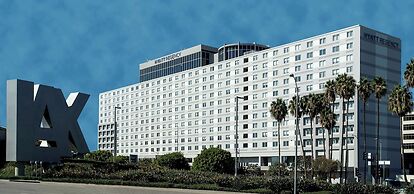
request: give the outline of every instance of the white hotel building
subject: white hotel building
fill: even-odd
[[[272,47],[255,44],[231,44],[216,48],[200,45],[140,64],[140,83],[100,93],[99,101],[98,150],[114,150],[114,106],[122,107],[117,110],[118,134],[118,154],[123,155],[137,155],[141,158],[152,158],[169,152],[180,151],[188,158],[195,158],[203,148],[218,147],[230,151],[234,156],[235,150],[235,96],[247,96],[248,100],[239,100],[239,149],[242,164],[252,163],[267,166],[277,161],[279,145],[285,162],[292,162],[294,157],[295,120],[294,116],[289,115],[281,126],[281,142],[277,141],[277,124],[269,112],[271,102],[280,97],[287,102],[295,95],[295,82],[289,75],[294,74],[298,81],[300,97],[311,93],[323,93],[325,81],[337,78],[338,74],[346,73],[352,75],[358,82],[362,76],[371,79],[377,75],[386,79],[389,91],[400,82],[401,45],[400,39],[359,25],[356,25],[290,43]],[[391,160],[391,175],[398,173],[400,168],[399,145],[399,119],[387,111],[387,99],[383,98],[380,103],[382,151],[382,158]],[[350,152],[350,167],[363,167],[362,150],[362,102],[358,99],[354,99],[350,102],[349,125],[349,139],[341,141],[348,143]],[[310,156],[310,145],[314,143],[315,155],[323,155],[322,127],[317,123],[311,131],[309,117],[303,116],[300,122],[300,129],[304,139],[305,150]],[[367,107],[368,152],[375,154],[376,100],[372,96]],[[334,158],[339,159],[340,135],[341,112],[342,104],[338,97],[334,107],[339,120],[334,130]],[[314,141],[309,140],[313,131]]]

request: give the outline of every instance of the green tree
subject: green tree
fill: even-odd
[[[182,170],[180,169],[189,170],[190,168],[190,167],[186,159],[182,153],[180,152],[173,152],[171,153],[165,154],[160,156],[155,159],[155,163],[161,166],[163,166],[172,169],[177,169]]]
[[[377,100],[377,122],[376,141],[376,166],[379,166],[379,157],[378,159],[379,153],[379,137],[380,117],[380,107],[379,109],[380,100],[386,93],[387,92],[387,88],[386,81],[381,77],[376,76],[372,81],[371,84],[372,84],[373,92],[374,93]],[[379,183],[379,177],[377,176],[375,177],[376,183]]]
[[[111,156],[111,159],[110,157],[109,161],[113,161],[115,163],[124,164],[129,163],[129,157],[127,156],[118,155],[116,156]]]
[[[389,97],[388,102],[388,110],[392,112],[400,117],[400,126],[402,126],[402,121],[403,117],[411,111],[413,106],[412,97],[412,96],[407,87],[399,85],[397,85],[392,91]],[[400,133],[401,139],[400,137],[401,151],[401,160],[405,183],[408,184],[408,182],[405,169],[403,141],[403,138],[402,129],[400,129]]]
[[[345,141],[344,138],[344,118],[345,120],[344,108],[342,108],[342,122],[341,127],[342,125],[341,136],[341,150],[340,148],[341,156],[340,177],[340,181],[342,184],[342,176],[344,170],[345,178],[345,185],[347,181],[347,173],[349,153],[348,148],[348,133],[349,127],[348,123],[349,107],[349,102],[351,98],[355,95],[356,82],[354,78],[353,77],[346,74],[340,74],[336,79],[336,84],[337,82],[335,89],[336,93],[342,98],[342,103],[343,107],[345,104],[345,100],[347,101],[346,106],[346,120]],[[344,159],[343,146],[345,144],[346,153],[345,158],[345,162],[342,160]],[[343,167],[345,163],[345,168],[343,171]]]
[[[324,106],[321,111],[320,114],[320,118],[321,126],[327,130],[328,132],[328,140],[329,138],[329,134],[332,130],[336,123],[335,116],[333,112],[332,111],[329,106]],[[324,153],[326,153],[325,137],[325,133],[323,133],[324,145],[323,143],[324,149]],[[330,149],[329,146],[328,149]],[[329,150],[328,151],[329,153]]]
[[[279,147],[278,145],[279,159],[279,163],[282,163],[281,153],[280,134],[280,125],[281,123],[285,118],[287,114],[287,107],[285,102],[280,98],[279,98],[275,100],[277,101],[273,101],[271,104],[270,112],[272,116],[278,123],[278,141]]]
[[[229,173],[229,174],[233,173],[234,168],[234,158],[232,158],[230,152],[227,151],[219,148],[209,148],[201,151],[201,152],[194,160],[192,167],[193,170],[200,171],[216,172],[221,173]]]
[[[325,84],[325,88],[324,97],[325,103],[328,104],[334,114],[334,108],[333,104],[334,104],[336,98],[335,91],[336,84],[335,80],[328,80]],[[332,145],[333,135],[332,130],[330,131],[328,131],[328,136],[330,135],[329,143],[329,151],[328,153],[329,157],[327,158],[332,159],[333,152]],[[330,128],[333,129],[334,125]],[[332,133],[330,134],[329,133],[330,132]]]
[[[311,166],[313,166],[313,160],[315,159],[314,146],[314,135],[315,131],[313,127],[313,124],[314,120],[319,113],[323,103],[322,104],[322,100],[319,96],[321,95],[310,93],[306,98],[306,99],[304,102],[305,106],[304,113],[305,113],[309,116],[310,122],[310,127],[311,133],[310,131],[311,151]],[[311,175],[313,178],[314,171],[312,167],[311,171]]]
[[[288,110],[289,108],[289,112],[292,116],[296,117],[296,108],[297,104],[296,95],[292,97],[293,98],[289,101]],[[298,118],[298,126],[300,123],[299,121],[303,114],[304,109],[305,109],[304,105],[306,101],[306,97],[303,97],[299,99],[298,112],[297,116]],[[304,145],[302,139],[301,131],[299,129],[298,133],[300,144],[300,148],[301,146],[303,160],[305,160],[306,156],[304,149]],[[304,163],[305,167],[304,166],[305,171],[304,172],[306,178],[306,163]],[[296,123],[296,120],[295,121]]]
[[[313,124],[314,120],[319,113],[323,104],[319,94],[314,94],[312,93],[307,96],[307,99],[305,103],[305,111],[304,111],[309,117],[310,118],[311,138],[312,143],[311,144],[311,152],[312,160],[315,159],[314,148],[314,139],[313,135],[315,131],[313,128]]]
[[[408,64],[407,63],[406,69],[404,73],[404,78],[406,82],[406,85],[409,87],[413,88],[414,86],[414,58],[412,58]]]
[[[282,177],[286,177],[290,175],[290,172],[286,164],[280,164],[282,163],[276,164],[276,163],[270,166],[268,172],[267,170],[267,175],[272,176]]]
[[[112,157],[112,153],[110,151],[104,150],[99,150],[89,153],[85,154],[84,159],[88,160],[97,161],[106,162],[110,161],[111,157]]]
[[[363,101],[363,131],[364,135],[363,144],[364,149],[363,156],[365,156],[367,155],[366,144],[367,140],[366,125],[366,105],[371,94],[372,94],[373,90],[369,80],[365,78],[361,78],[359,83],[357,87],[358,93],[359,98]],[[365,185],[366,182],[367,166],[367,162],[364,158],[364,167],[363,169],[364,177],[363,181]]]
[[[319,157],[314,160],[312,168],[315,170],[318,179],[326,181],[329,177],[329,181],[331,179],[330,175],[336,172],[338,168],[340,162],[336,161],[322,157]]]

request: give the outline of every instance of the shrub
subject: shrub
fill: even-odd
[[[87,160],[98,161],[100,161],[105,162],[110,161],[111,156],[112,158],[112,153],[110,151],[104,150],[98,150],[93,152],[85,154],[84,158]]]
[[[290,175],[290,171],[289,171],[287,166],[285,165],[287,164],[274,164],[270,166],[268,172],[267,170],[267,175],[271,176],[286,177]]]
[[[240,169],[239,175],[240,174],[242,174],[250,176],[259,176],[263,174],[260,167],[257,165],[249,165],[247,166],[246,166]]]
[[[337,184],[332,186],[333,188],[334,193],[341,194],[355,193],[366,194],[373,194],[371,193],[380,194],[393,194],[397,192],[393,190],[393,189],[387,186],[375,185],[364,185],[360,183],[348,183],[347,185],[343,185]]]
[[[206,171],[210,172],[227,173],[231,173],[233,172],[234,164],[234,160],[231,156],[230,152],[224,150],[219,148],[207,148],[209,149],[204,149],[194,160],[192,168],[197,171]]]
[[[319,157],[315,159],[313,163],[313,168],[317,175],[318,179],[325,180],[327,179],[329,175],[336,172],[337,171],[340,164],[340,162],[338,161],[328,159],[324,157]]]
[[[275,193],[280,193],[283,191],[289,191],[293,190],[293,179],[285,177],[281,177],[283,178],[275,178],[269,179],[267,183],[267,187]]]
[[[114,161],[112,162],[124,164],[129,163],[129,157],[127,156],[111,156],[109,159],[109,161]]]
[[[172,153],[165,154],[163,155],[158,157],[155,161],[158,165],[172,169],[183,169],[188,170],[191,168],[186,160],[186,159],[181,152],[174,152]]]

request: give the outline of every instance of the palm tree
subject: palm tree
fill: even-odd
[[[406,86],[397,85],[392,91],[389,97],[388,104],[388,109],[400,117],[400,124],[402,127],[402,120],[404,116],[412,110],[413,104],[412,100],[412,96],[409,90]],[[404,156],[403,139],[402,129],[400,129],[400,133],[401,139],[400,138],[401,150],[401,160],[404,177],[405,183],[408,184],[405,168],[404,160]]]
[[[325,106],[327,105],[323,106],[320,112],[320,118],[321,126],[327,130],[329,135],[329,131],[332,131],[333,128],[336,123],[335,118],[334,112],[330,109],[330,106]],[[324,142],[324,153],[326,153],[326,149],[325,144]],[[323,133],[323,138],[325,143],[325,133]],[[328,134],[328,138],[329,140],[329,136]]]
[[[404,73],[404,78],[406,81],[407,86],[413,88],[414,86],[414,58],[412,58],[409,63],[408,63],[406,67],[406,71]]]
[[[314,146],[315,141],[314,140],[314,135],[315,131],[313,128],[313,122],[316,116],[319,114],[321,106],[322,106],[322,102],[319,97],[319,95],[313,94],[312,93],[305,97],[304,97],[303,101],[304,107],[305,105],[304,111],[309,117],[310,121],[310,125],[311,133],[310,132],[311,138],[311,166],[313,166],[313,160],[315,159]],[[313,178],[313,167],[312,169],[312,173],[311,174]]]
[[[316,116],[319,114],[321,105],[322,103],[318,97],[318,95],[312,94],[312,93],[307,96],[307,100],[305,103],[305,111],[308,115],[310,119],[311,137],[311,142],[312,140],[311,147],[311,152],[312,160],[315,159],[314,154],[314,140],[313,136],[314,132],[313,126],[313,122]]]
[[[378,168],[379,164],[379,129],[380,125],[379,118],[380,120],[379,113],[380,112],[379,105],[380,99],[386,94],[387,90],[386,81],[381,77],[376,76],[372,81],[371,84],[372,84],[373,92],[374,93],[376,98],[377,98],[377,123],[376,142],[376,165]],[[376,179],[376,183],[378,183],[379,179],[378,173],[374,173],[376,174],[375,181]]]
[[[372,87],[368,79],[362,77],[357,87],[358,93],[359,98],[363,101],[363,127],[364,139],[363,144],[364,150],[363,154],[364,162],[364,170],[363,168],[364,175],[364,179],[363,180],[365,185],[366,181],[367,163],[366,158],[367,154],[366,145],[367,140],[366,139],[367,135],[366,134],[366,105],[370,96],[372,92]]]
[[[345,143],[346,154],[345,159],[345,167],[344,171],[345,175],[345,185],[347,181],[348,156],[349,152],[348,151],[348,142],[347,144],[348,136],[348,130],[349,126],[348,124],[349,104],[350,98],[352,98],[353,97],[355,93],[356,83],[355,79],[351,76],[349,76],[346,74],[340,74],[336,79],[336,84],[337,82],[335,89],[336,93],[342,98],[342,103],[343,107],[345,105],[344,101],[347,100],[346,115],[346,127],[347,125],[345,132],[346,136],[344,142],[343,134],[344,136],[344,120],[345,116],[344,112],[344,108],[342,108],[342,116],[343,120],[342,121],[341,142],[341,164],[340,177],[340,181],[342,184],[343,164],[343,144]]]
[[[297,103],[296,96],[293,96],[291,100],[290,99],[288,107],[289,111],[289,112],[292,116],[296,116],[296,109]],[[299,117],[300,119],[303,113],[304,108],[303,105],[303,98],[299,100],[298,115],[297,113],[298,121],[296,122],[299,122]],[[301,143],[300,144],[300,145],[302,152],[303,161],[305,161],[306,155],[304,149],[302,138],[300,130],[299,129],[298,134]],[[306,162],[304,162],[304,172],[305,178],[307,173],[306,166]],[[299,126],[299,123],[298,124]]]
[[[270,112],[273,118],[277,120],[278,124],[278,139],[279,147],[278,145],[279,157],[279,164],[281,164],[282,163],[280,143],[280,124],[285,118],[287,114],[287,107],[285,102],[280,98],[279,98],[275,100],[277,101],[273,101],[271,104]]]
[[[335,101],[335,86],[336,84],[335,80],[328,80],[325,84],[325,90],[324,97],[325,103],[329,105],[332,109],[333,114],[334,112],[334,107],[333,105]],[[332,146],[333,133],[332,130],[330,131],[328,131],[328,138],[329,136],[329,132],[331,132],[331,136],[329,142],[329,148],[330,152],[328,152],[329,158],[330,159],[332,159],[332,155],[333,151]],[[330,128],[333,129],[334,125]],[[332,102],[332,106],[331,104]]]

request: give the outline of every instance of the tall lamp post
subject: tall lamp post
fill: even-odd
[[[298,140],[299,122],[299,114],[298,116],[299,108],[299,89],[297,85],[297,81],[295,78],[294,74],[290,74],[290,77],[294,79],[295,83],[296,101],[296,108],[295,113],[296,121],[295,138],[295,149],[294,166],[294,194],[297,194],[297,162],[298,144]]]
[[[237,172],[239,163],[238,156],[239,149],[238,138],[238,99],[247,100],[247,96],[241,97],[237,96],[235,97],[236,107],[236,112],[235,121],[236,119],[235,128],[235,134],[236,132],[235,139],[235,167],[234,165],[235,171],[235,176],[237,176]]]
[[[115,162],[115,158],[117,155],[117,119],[116,115],[117,113],[117,109],[121,109],[121,107],[117,106],[115,106],[114,109],[114,152],[113,156],[114,155],[113,159]]]

